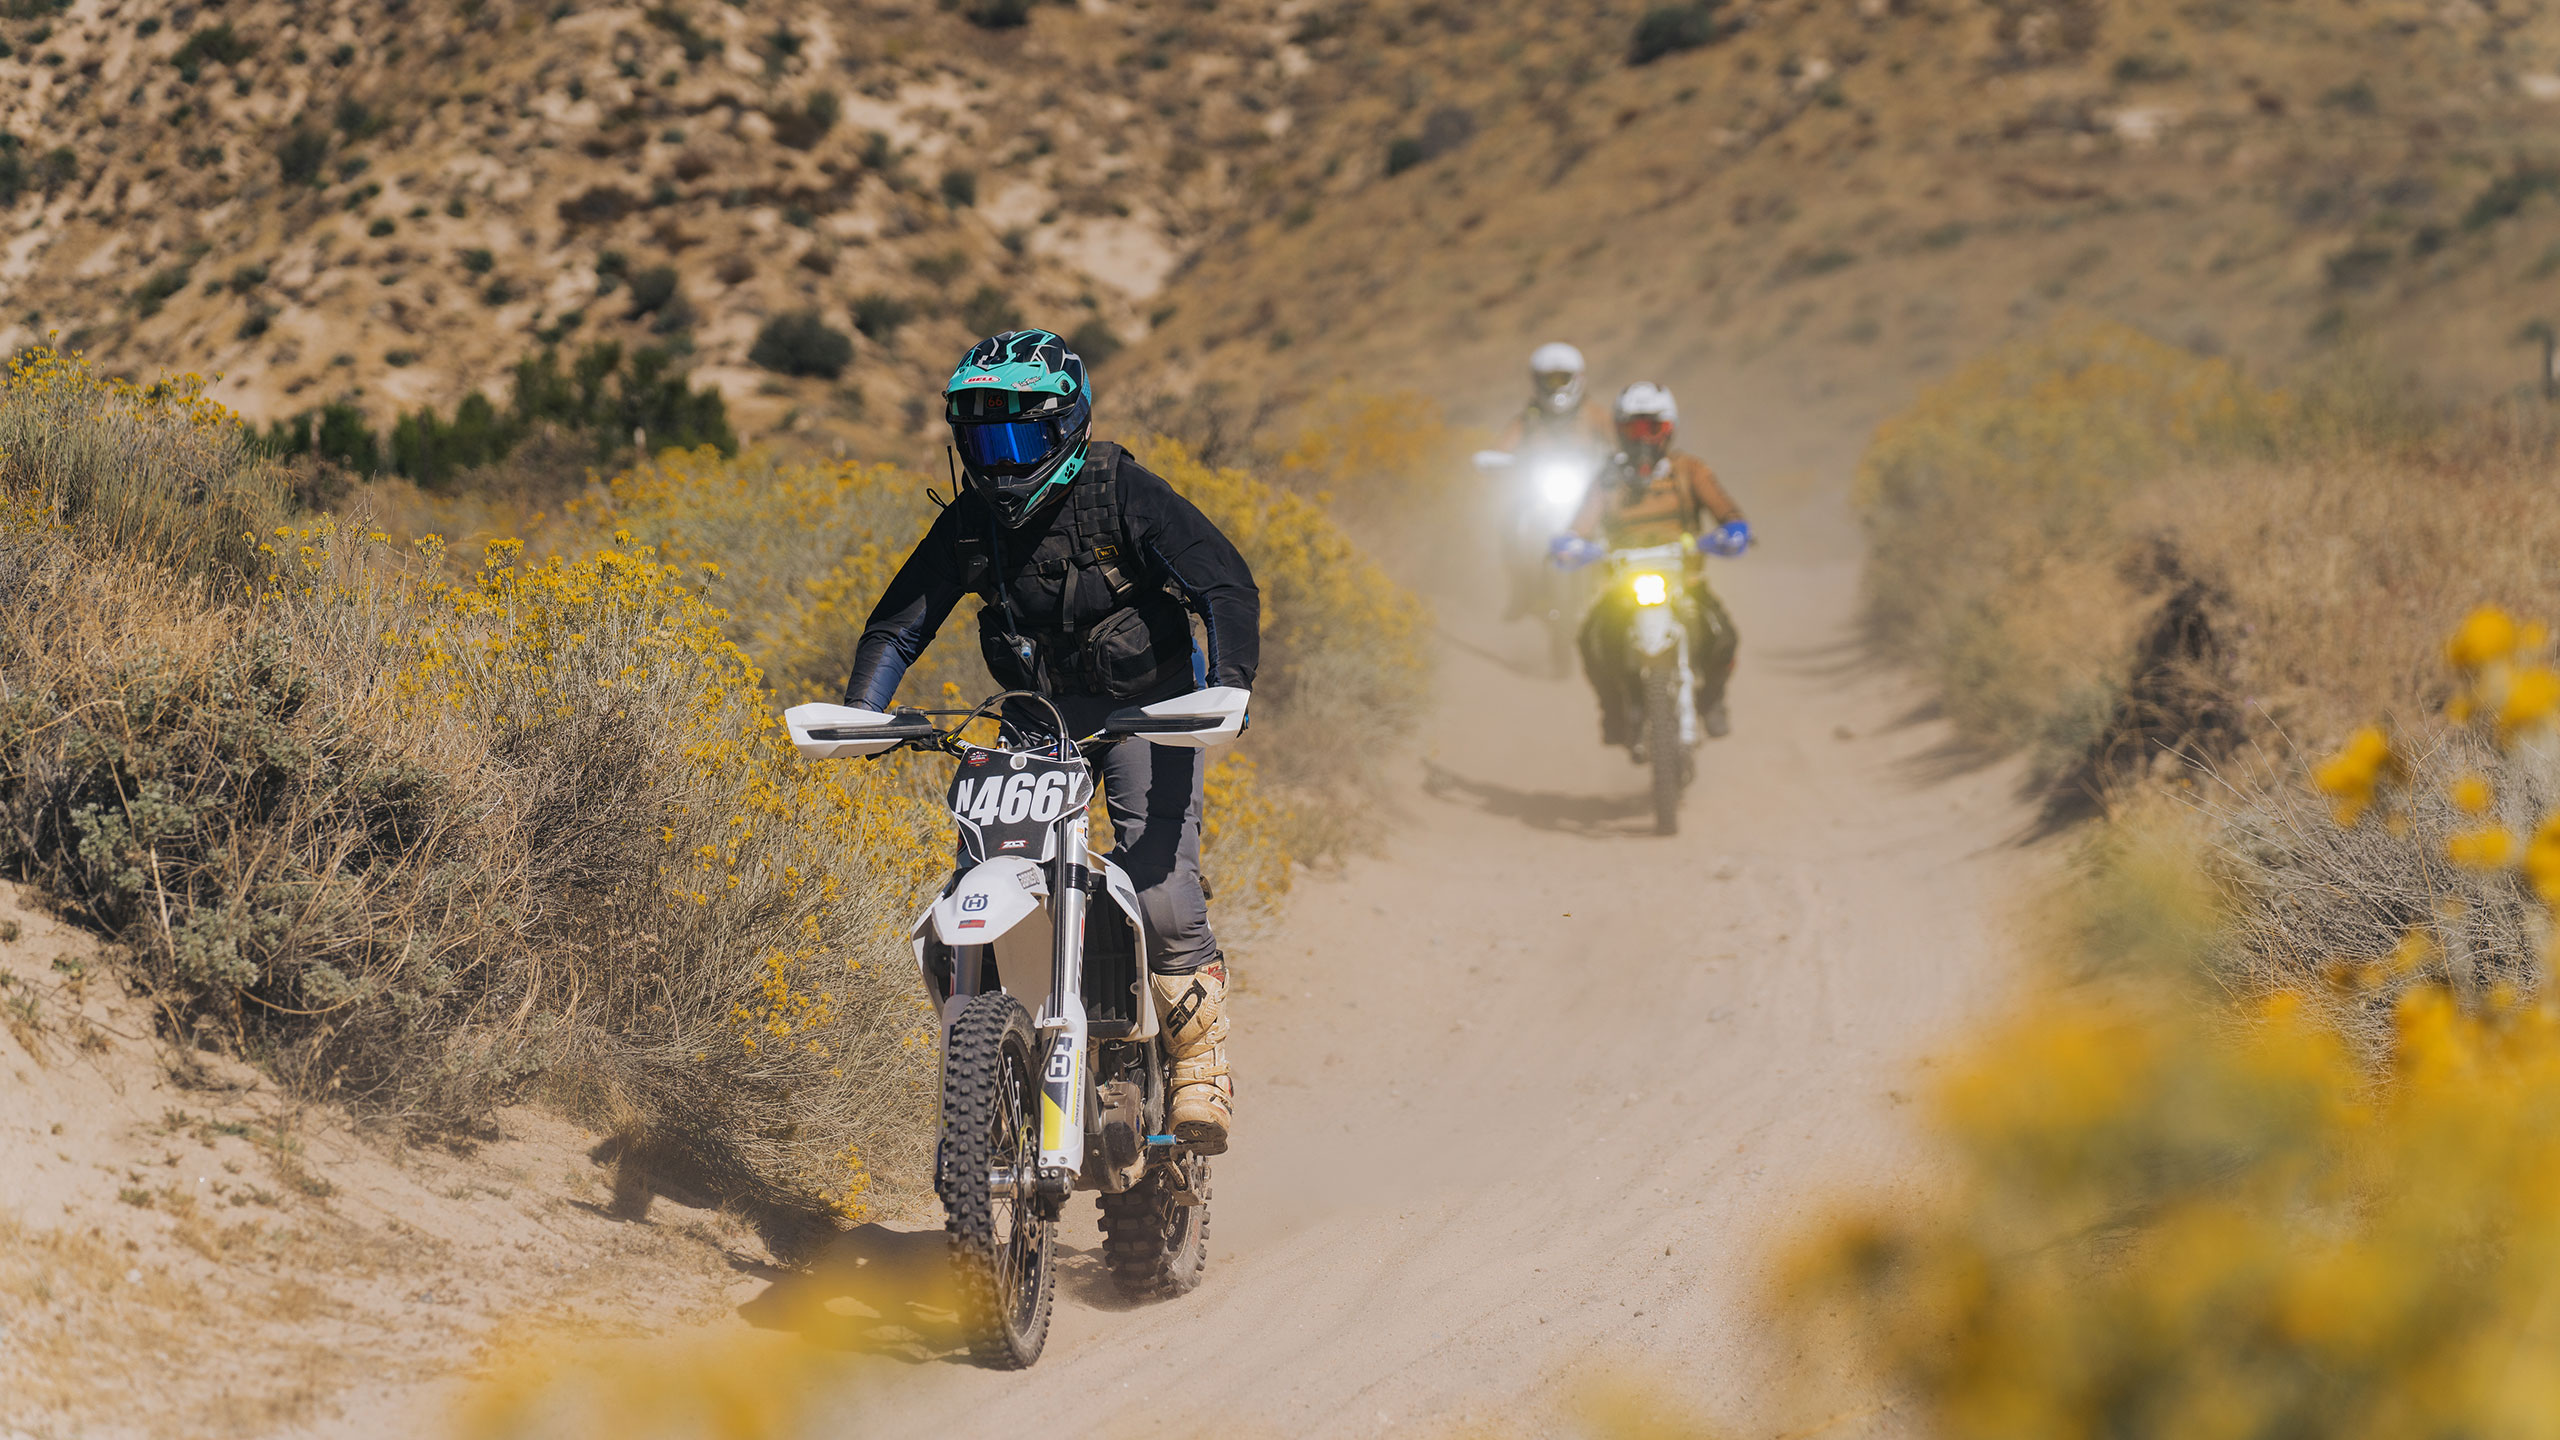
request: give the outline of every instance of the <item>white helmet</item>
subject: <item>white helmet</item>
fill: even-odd
[[[1651,381],[1640,381],[1629,386],[1617,397],[1613,418],[1622,423],[1633,416],[1655,417],[1676,426],[1678,419],[1676,400],[1668,389]]]
[[[1582,353],[1574,346],[1559,341],[1540,345],[1530,357],[1530,372],[1539,403],[1552,413],[1562,415],[1570,413],[1580,404],[1584,390],[1585,362]]]
[[[1667,456],[1678,419],[1676,401],[1667,389],[1653,382],[1636,382],[1620,393],[1614,407],[1613,416],[1619,442],[1642,469],[1651,467]]]

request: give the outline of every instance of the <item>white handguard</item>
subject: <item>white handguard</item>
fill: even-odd
[[[861,732],[897,724],[896,717],[869,709],[822,703],[808,703],[788,708],[784,716],[796,751],[806,760],[864,757],[882,753],[898,745],[903,735],[864,736]]]
[[[1250,691],[1235,687],[1218,685],[1143,707],[1134,714],[1178,723],[1179,728],[1147,729],[1134,720],[1122,726],[1115,716],[1115,729],[1163,746],[1209,749],[1234,741],[1247,725]]]

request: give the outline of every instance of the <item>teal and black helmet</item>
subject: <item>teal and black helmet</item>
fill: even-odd
[[[983,494],[1009,525],[1018,525],[1070,485],[1085,463],[1091,427],[1091,395],[1084,364],[1057,334],[1036,328],[1006,331],[976,343],[945,385],[946,414],[967,486]]]

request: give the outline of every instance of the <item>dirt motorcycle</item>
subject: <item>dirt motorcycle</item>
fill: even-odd
[[[1656,834],[1677,834],[1679,801],[1696,774],[1695,756],[1704,736],[1696,704],[1696,677],[1691,662],[1689,629],[1679,618],[1688,606],[1688,560],[1694,544],[1687,540],[1659,546],[1609,551],[1601,559],[1600,603],[1615,602],[1616,613],[1604,621],[1627,627],[1617,652],[1633,661],[1641,702],[1632,752],[1649,767]]]
[[[1512,592],[1507,608],[1508,618],[1536,617],[1547,631],[1549,668],[1558,679],[1570,675],[1574,666],[1575,627],[1587,599],[1583,577],[1547,566],[1545,548],[1549,538],[1571,524],[1602,465],[1602,458],[1584,446],[1535,443],[1517,453],[1493,450],[1478,451],[1472,459],[1479,475],[1501,486],[1503,558]]]
[[[1210,1164],[1166,1133],[1170,1067],[1148,977],[1147,939],[1133,883],[1111,859],[1088,850],[1088,809],[1097,784],[1086,746],[1133,737],[1161,745],[1208,749],[1235,738],[1245,726],[1248,691],[1219,686],[1109,716],[1097,734],[1073,740],[1055,703],[1033,692],[1004,692],[969,710],[878,710],[808,703],[785,712],[795,748],[812,760],[931,750],[956,760],[948,803],[959,833],[957,869],[911,930],[912,949],[943,1026],[942,1126],[935,1167],[969,1346],[981,1364],[1021,1369],[1037,1361],[1049,1327],[1056,1223],[1076,1189],[1098,1192],[1106,1265],[1122,1292],[1138,1298],[1185,1294],[1204,1273]],[[962,739],[972,720],[998,719],[993,745]]]

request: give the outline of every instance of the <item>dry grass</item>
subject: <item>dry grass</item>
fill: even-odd
[[[1930,672],[1958,729],[1982,743],[2030,749],[2044,774],[2055,777],[2102,742],[2138,637],[2140,609],[2127,598],[2151,579],[2136,565],[2146,538],[2124,522],[2126,504],[2184,464],[2269,446],[2288,406],[2244,382],[2234,369],[2111,327],[2082,327],[1975,362],[1880,428],[1859,472],[1857,497],[1871,540],[1864,580],[1868,625],[1884,648]]]
[[[2369,719],[2409,721],[2440,707],[2452,684],[2439,663],[2444,618],[2483,603],[2545,595],[2560,539],[2560,495],[2549,482],[2555,453],[2549,417],[2537,406],[2469,416],[2419,436],[2296,448],[2280,460],[2200,466],[2168,475],[2120,510],[2116,527],[2126,535],[2165,538],[2223,596],[2218,623],[2228,650],[2230,691],[2297,748],[2323,750]]]
[[[2499,406],[2455,417],[2423,415],[2376,380],[2350,374],[2289,391],[2250,384],[2226,364],[2100,326],[2005,350],[1968,369],[1881,429],[1862,469],[1859,494],[1873,545],[1866,580],[1869,621],[1882,644],[1935,675],[1951,718],[1978,742],[2028,750],[2041,777],[2104,794],[2153,772],[2163,750],[2240,769],[2289,765],[2371,718],[2415,717],[2441,702],[2449,684],[2433,664],[2442,617],[2490,598],[2536,593],[2560,535],[2560,500],[2547,483],[2554,431],[2540,408]],[[2208,743],[2182,743],[2181,728],[2214,730]]]

